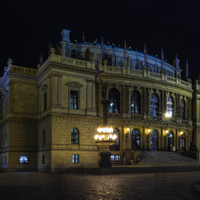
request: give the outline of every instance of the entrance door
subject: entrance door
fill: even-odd
[[[171,149],[173,145],[173,135],[170,131],[167,135],[168,137],[168,142],[167,146],[168,144],[168,149],[169,151],[173,149]]]
[[[154,129],[151,134],[151,150],[156,150],[157,152],[158,146],[158,134]]]
[[[185,138],[183,137],[181,138],[180,139],[180,151],[184,151],[185,149],[185,143],[184,145],[185,141]]]

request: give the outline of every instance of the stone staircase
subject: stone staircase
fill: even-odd
[[[157,151],[141,151],[141,162],[137,164],[140,165],[171,165],[186,164],[184,165],[191,164],[200,164],[198,161],[183,155],[181,153],[177,152],[173,152]]]

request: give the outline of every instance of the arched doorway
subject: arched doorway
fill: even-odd
[[[151,134],[151,150],[153,150],[157,151],[158,147],[158,135],[157,131],[153,130]]]
[[[132,132],[132,149],[140,149],[140,133],[138,129],[134,129]]]
[[[170,131],[167,135],[167,147],[169,151],[172,150],[173,142],[173,133],[171,132]]]

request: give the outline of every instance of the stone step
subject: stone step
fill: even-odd
[[[199,162],[193,159],[183,155],[181,153],[177,152],[171,152],[153,151],[141,151],[141,162],[138,164],[167,164],[165,165],[170,164],[199,164]]]

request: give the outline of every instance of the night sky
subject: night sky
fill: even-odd
[[[185,63],[187,58],[189,60],[190,76],[193,80],[198,78],[200,71],[200,65],[199,61],[200,57],[200,0],[158,0],[146,0],[100,1],[42,1],[30,1],[5,1],[0,3],[1,10],[0,15],[1,38],[0,43],[0,74],[2,74],[4,66],[6,66],[8,58],[12,58],[14,65],[36,68],[41,53],[46,60],[48,53],[48,46],[51,41],[54,47],[61,38],[61,32],[63,28],[71,30],[70,38],[73,42],[75,38],[80,42],[82,38],[82,32],[85,31],[85,40],[91,42],[97,39],[97,42],[101,42],[101,37],[104,36],[104,42],[114,43],[117,47],[119,43],[123,48],[123,41],[127,40],[127,47],[131,46],[134,51],[136,47],[138,51],[142,52],[145,43],[147,46],[147,53],[154,56],[157,54],[160,59],[161,50],[163,47],[165,58],[171,65],[176,53],[177,53],[180,60],[180,66],[183,70],[181,78],[185,79]]]

